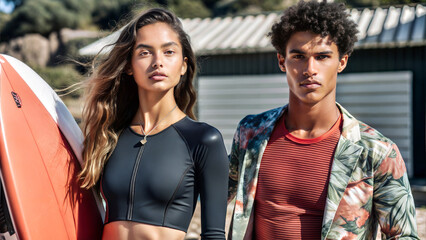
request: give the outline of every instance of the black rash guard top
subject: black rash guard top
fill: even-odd
[[[202,239],[225,239],[225,224],[227,201],[227,188],[229,163],[221,134],[217,129],[205,123],[196,122],[187,117],[185,117],[159,133],[147,136],[147,142],[143,145],[139,142],[144,136],[135,132],[129,127],[123,130],[120,136],[116,147],[105,166],[101,180],[101,191],[106,203],[106,211],[105,224],[114,221],[131,221],[172,228],[186,232],[192,217],[199,194],[201,202]]]

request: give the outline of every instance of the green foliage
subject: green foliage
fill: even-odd
[[[8,3],[13,3],[15,7],[15,8],[19,8],[21,6],[26,2],[28,1],[26,0],[3,0]]]
[[[284,10],[284,8],[296,3],[298,2],[295,0],[291,1],[287,1],[288,6],[283,5],[283,1],[281,0],[265,0],[264,2],[263,0],[261,6],[263,11],[275,11]]]
[[[216,4],[215,9],[215,13],[226,14],[233,13],[237,14],[246,13],[258,13],[266,11],[279,11],[283,10],[289,6],[294,4],[298,2],[298,0],[285,0],[287,1],[279,0],[235,0],[231,1],[221,1],[224,2],[220,4]]]
[[[398,5],[406,4],[419,3],[426,3],[426,0],[413,0],[415,1],[409,0],[336,0],[336,2],[340,2],[345,3],[347,7],[357,8],[366,7],[374,7],[383,6]]]
[[[156,6],[160,6],[168,8],[175,12],[181,18],[209,17],[213,16],[246,13],[257,13],[263,11],[279,11],[298,1],[296,0],[223,0],[219,1],[215,0],[30,0],[3,0],[12,3],[16,6],[14,10],[11,14],[0,14],[0,41],[5,41],[29,33],[37,33],[46,36],[63,28],[80,29],[91,29],[95,28],[106,29],[113,29],[120,25],[118,21],[128,19],[132,12],[140,11],[146,8]],[[348,7],[370,7],[417,3],[426,3],[426,0],[335,0],[346,3]]]
[[[133,4],[141,3],[143,1],[125,0],[95,0],[95,6],[97,6],[93,9],[92,13],[93,22],[97,25],[102,29],[110,29],[116,27],[114,22],[117,22],[132,11]]]
[[[213,9],[218,3],[220,1],[214,0],[202,0],[203,4],[209,9]]]
[[[1,30],[10,19],[11,18],[10,14],[2,13],[0,11],[0,32]]]
[[[82,76],[70,65],[63,65],[55,67],[46,67],[32,66],[33,70],[39,74],[54,90],[60,93],[66,93],[69,91],[61,91],[77,83],[81,82]],[[82,95],[82,90],[80,89],[70,93],[66,95],[66,97],[77,98]]]
[[[202,1],[198,0],[182,0],[178,1],[173,1],[173,3],[169,5],[169,8],[178,16],[182,18],[192,18],[199,17],[203,18],[212,16],[211,15],[211,11],[206,7]]]
[[[64,55],[71,58],[72,59],[77,59],[81,57],[79,53],[78,54],[78,50],[84,47],[97,40],[99,40],[95,38],[81,38],[77,39],[74,39],[67,42],[64,47],[63,52],[64,50]]]
[[[10,21],[7,22],[1,32],[2,40],[6,40],[29,33],[38,33],[47,37],[51,32],[56,32],[63,28],[72,28],[74,29],[84,25],[91,21],[90,12],[89,10],[83,10],[86,8],[90,8],[89,0],[80,1],[74,0],[56,1],[58,0],[34,0],[26,2],[12,13]]]

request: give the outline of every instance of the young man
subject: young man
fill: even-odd
[[[234,137],[230,161],[229,199],[237,198],[229,237],[233,239],[374,239],[379,231],[387,239],[418,239],[414,204],[404,162],[396,145],[371,127],[357,120],[335,101],[337,75],[345,68],[356,41],[357,26],[351,21],[343,3],[299,2],[285,11],[280,21],[273,26],[270,35],[277,52],[279,67],[286,75],[290,92],[288,105],[259,114],[247,116],[240,123]]]

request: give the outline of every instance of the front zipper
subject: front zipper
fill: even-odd
[[[134,199],[135,185],[135,181],[137,173],[141,159],[143,151],[144,151],[144,145],[142,145],[139,150],[133,170],[132,175],[130,188],[129,197],[128,207],[127,220],[131,220],[132,216]]]

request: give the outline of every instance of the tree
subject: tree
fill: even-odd
[[[346,4],[349,7],[357,8],[358,7],[374,7],[385,6],[398,5],[405,4],[422,3],[426,3],[426,0],[337,0],[337,2],[342,2]]]
[[[232,14],[254,14],[267,11],[280,11],[298,2],[298,0],[223,0],[216,3],[213,10],[215,16],[225,15]],[[210,0],[203,0],[208,1]]]
[[[62,1],[52,0],[34,0],[30,1],[26,1],[18,8],[12,12],[10,20],[6,23],[0,33],[2,41],[17,37],[29,33],[38,33],[44,36],[48,36],[51,32],[57,32],[63,28],[79,28],[91,24],[91,10],[94,6],[91,0],[66,0]]]
[[[169,8],[178,16],[182,18],[189,18],[202,17],[200,18],[210,17],[212,13],[211,12],[204,4],[202,1],[198,0],[181,0],[177,1],[170,1],[173,3],[169,4]]]
[[[3,0],[8,3],[12,3],[14,5],[15,9],[18,8],[24,4],[27,0]]]
[[[92,12],[93,23],[97,25],[100,29],[109,29],[114,28],[115,23],[113,22],[117,22],[125,16],[132,12],[134,6],[142,3],[147,1],[122,0],[116,1],[118,0],[95,0],[95,7]]]
[[[10,19],[10,14],[8,14],[0,12],[0,31]]]

